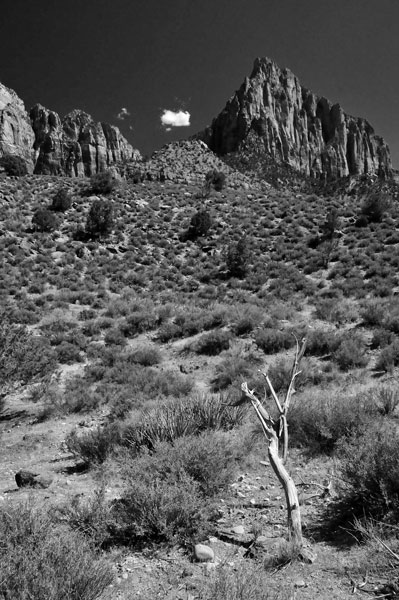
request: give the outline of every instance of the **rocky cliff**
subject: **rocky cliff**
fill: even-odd
[[[255,60],[252,73],[227,103],[224,109],[213,121],[211,126],[196,137],[204,141],[216,153],[220,155],[243,151],[254,147],[268,158],[289,165],[298,171],[313,177],[340,177],[366,173],[387,176],[392,172],[389,149],[383,139],[375,134],[370,124],[364,118],[356,118],[346,114],[339,104],[334,104],[303,87],[293,73],[287,69],[281,70],[271,59],[259,58]]]
[[[29,170],[33,171],[33,154],[34,134],[23,102],[14,91],[4,86],[0,82],[0,157],[4,154],[17,154],[24,158]]]
[[[95,123],[91,116],[81,110],[74,110],[61,120],[58,114],[38,104],[33,107],[28,115],[22,101],[15,92],[0,84],[0,156],[8,153],[22,156],[25,160],[29,170],[39,174],[47,174],[75,176],[88,176],[104,170],[120,161],[141,158],[139,151],[134,149],[122,135],[117,127],[104,123]]]

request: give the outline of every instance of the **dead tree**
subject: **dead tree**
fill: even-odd
[[[306,339],[302,339],[301,347],[297,341],[295,357],[291,372],[289,385],[284,400],[280,401],[266,372],[262,373],[279,413],[278,419],[273,419],[254,392],[249,389],[246,381],[242,385],[242,390],[246,397],[250,400],[259,420],[268,443],[268,454],[270,463],[284,490],[287,506],[288,526],[290,535],[295,543],[301,546],[303,542],[299,501],[295,483],[284,466],[288,451],[288,435],[287,416],[296,378],[300,373],[299,366],[306,347]],[[282,446],[282,456],[279,455]]]

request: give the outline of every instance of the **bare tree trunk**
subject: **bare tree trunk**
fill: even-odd
[[[302,546],[302,531],[300,511],[298,496],[295,484],[292,478],[287,471],[279,454],[278,449],[278,440],[276,436],[270,440],[268,450],[269,460],[273,470],[280,482],[284,490],[286,500],[288,524],[289,532],[294,542],[295,542]]]

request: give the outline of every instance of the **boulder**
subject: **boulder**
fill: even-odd
[[[44,474],[36,474],[29,471],[21,470],[15,474],[16,483],[19,488],[24,487],[47,488],[52,484],[53,479],[50,475]]]
[[[202,562],[214,562],[215,557],[214,552],[212,548],[204,544],[195,544],[193,551],[193,557],[195,561]]]

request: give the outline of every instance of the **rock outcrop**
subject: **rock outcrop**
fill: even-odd
[[[4,86],[0,82],[0,156],[7,154],[17,154],[25,160],[29,171],[33,171],[33,154],[34,134],[23,102],[14,91]]]
[[[38,104],[33,107],[28,115],[22,101],[15,92],[0,84],[0,157],[4,154],[14,154],[23,157],[30,171],[38,174],[78,176],[90,176],[125,160],[139,160],[141,156],[138,150],[134,149],[122,135],[117,127],[104,123],[96,123],[90,115],[80,110],[74,110],[61,120],[58,114]]]
[[[391,163],[389,149],[383,139],[375,134],[370,124],[364,118],[356,118],[346,114],[339,104],[334,104],[303,87],[293,73],[287,69],[281,70],[271,59],[259,58],[255,60],[252,73],[227,103],[224,109],[213,121],[211,126],[195,137],[204,141],[218,155],[243,151],[247,148],[256,147],[261,153],[279,163],[286,164],[300,172],[313,177],[340,177],[367,173],[388,176],[391,172]]]

